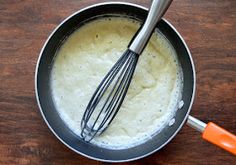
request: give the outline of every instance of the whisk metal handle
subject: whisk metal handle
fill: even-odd
[[[145,47],[155,27],[158,22],[162,17],[165,13],[170,5],[172,1],[173,0],[153,0],[153,1],[149,10],[149,12],[146,20],[144,24],[141,29],[131,43],[129,47],[130,50],[140,55]]]

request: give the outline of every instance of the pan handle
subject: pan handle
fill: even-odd
[[[224,149],[230,152],[235,155],[236,155],[236,136],[222,128],[211,122],[210,122],[207,124],[191,116],[188,117],[187,125],[201,132],[202,134],[202,138]]]

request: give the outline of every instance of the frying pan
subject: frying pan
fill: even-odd
[[[235,154],[236,154],[236,137],[212,123],[206,124],[193,117],[189,116],[193,101],[194,100],[196,79],[194,65],[189,49],[180,35],[170,23],[163,18],[157,25],[157,27],[164,36],[169,40],[176,52],[183,71],[183,90],[182,99],[184,103],[183,107],[177,111],[174,118],[175,122],[171,126],[167,125],[161,132],[155,135],[149,140],[142,144],[131,148],[115,150],[100,147],[84,141],[69,129],[62,120],[59,115],[53,102],[50,86],[50,76],[55,56],[58,49],[66,38],[74,31],[89,21],[103,17],[110,16],[121,16],[139,20],[143,22],[147,15],[147,9],[141,6],[129,3],[119,2],[107,2],[94,5],[83,9],[70,16],[59,25],[52,33],[47,40],[41,51],[36,68],[35,77],[35,88],[37,101],[41,114],[49,128],[59,140],[72,150],[80,154],[92,159],[109,162],[124,162],[139,159],[149,155],[159,150],[174,138],[186,121],[192,127],[203,133],[203,138]]]

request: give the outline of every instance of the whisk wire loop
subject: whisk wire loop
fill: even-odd
[[[107,74],[104,78],[99,85],[91,98],[91,99],[88,104],[82,118],[81,127],[82,129],[81,134],[83,133],[84,125],[86,122],[83,121],[87,121],[91,116],[96,106],[97,105],[104,94],[106,90],[110,85],[115,76],[119,70],[119,68],[123,65],[121,65],[124,61],[128,54],[126,53],[123,54],[115,64]]]
[[[125,59],[127,56],[126,52],[124,55],[120,57],[120,58],[107,74],[97,88],[92,97],[86,109],[90,109],[91,107],[91,111],[85,111],[85,113],[83,117],[83,119],[86,115],[88,119],[89,118],[93,112],[93,111],[99,102],[100,100],[103,96],[106,90],[110,85],[115,77],[115,76],[119,71],[122,66],[122,63],[125,62]],[[89,113],[88,117],[86,113],[87,112]]]
[[[127,92],[138,60],[139,55],[129,50],[127,50],[119,59],[107,74],[101,82],[95,91],[86,109],[82,118],[81,125],[82,130],[81,131],[81,137],[86,141],[90,141],[98,134],[100,134],[105,131],[108,126],[112,121],[114,117],[119,110]],[[101,106],[98,105],[103,103],[103,105]],[[108,93],[107,97],[104,96]]]

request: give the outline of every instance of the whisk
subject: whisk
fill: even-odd
[[[124,53],[118,60],[107,74],[103,79],[95,91],[88,104],[82,118],[81,123],[81,137],[86,141],[91,141],[95,136],[99,135],[105,131],[116,115],[120,108],[125,97],[129,87],[140,55],[145,47],[156,25],[161,18],[167,10],[173,0],[153,0],[147,18],[145,22],[141,28],[131,41],[127,49]]]

